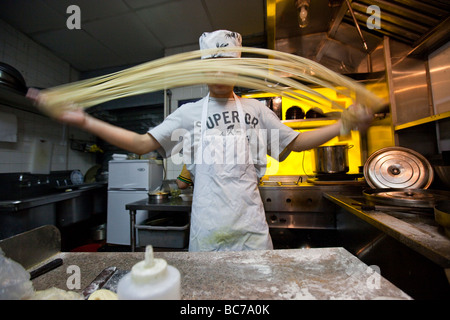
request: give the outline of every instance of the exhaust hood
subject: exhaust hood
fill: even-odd
[[[382,50],[378,51],[385,36],[408,45],[411,49],[409,53],[416,56],[425,56],[445,43],[450,39],[450,3],[446,0],[428,0],[424,1],[410,0],[311,0],[307,6],[308,22],[306,26],[299,28],[299,0],[267,0],[267,21],[266,26],[268,37],[268,47],[278,50],[302,56],[318,62],[336,72],[345,74],[354,73],[361,73],[384,70],[384,64],[377,65],[377,57],[382,56]],[[380,28],[369,28],[367,24],[368,19],[372,17],[374,11],[367,9],[371,6],[378,6],[380,14]]]

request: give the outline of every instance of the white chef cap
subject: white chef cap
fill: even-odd
[[[202,50],[216,48],[220,50],[211,54],[202,55],[202,59],[221,57],[229,57],[238,58],[242,55],[240,51],[234,52],[220,52],[221,47],[242,47],[242,38],[239,33],[226,30],[219,30],[212,32],[205,32],[201,35],[199,39],[200,49]]]

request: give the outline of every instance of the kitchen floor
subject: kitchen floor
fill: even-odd
[[[75,250],[78,248],[96,243],[101,243],[101,240],[97,241],[93,240],[92,235],[92,229],[101,223],[97,223],[96,219],[92,219],[74,224],[64,227],[59,227],[61,234],[61,251],[66,252]]]
[[[279,228],[280,229],[271,228],[270,233],[273,241],[274,249],[290,249],[313,248],[336,247],[340,245],[336,234],[336,230],[330,229],[287,229]],[[70,251],[83,252],[131,252],[131,247],[127,245],[123,245],[107,244],[105,240],[101,241],[90,241],[76,248],[71,249]],[[155,247],[154,252],[179,252],[188,251],[188,248],[161,248]],[[136,251],[141,252],[145,251],[145,246],[136,247]]]
[[[313,248],[334,247],[339,246],[335,229],[301,229],[279,228],[271,228],[270,232],[273,244],[275,249],[288,249]]]
[[[99,252],[131,252],[131,247],[126,245],[121,245],[105,244],[96,250]],[[188,248],[162,248],[154,247],[153,250],[155,252],[181,252],[188,251]],[[139,252],[144,252],[146,247],[142,246],[140,247],[136,247],[136,251]]]

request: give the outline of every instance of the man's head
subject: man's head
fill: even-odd
[[[228,57],[239,58],[241,55],[240,51],[232,52],[221,52],[219,48],[228,47],[242,47],[242,38],[239,33],[226,30],[219,30],[211,32],[205,32],[200,36],[199,41],[200,48],[201,50],[217,48],[217,52],[211,53],[213,54],[202,55],[202,59]]]
[[[232,51],[225,52],[220,50],[220,48],[227,47],[242,47],[242,38],[240,34],[236,32],[232,32],[227,30],[219,30],[212,32],[207,32],[203,33],[199,39],[200,48],[201,50],[217,48],[218,49],[216,52],[202,55],[202,59],[221,58],[238,58],[241,56],[241,52],[239,51],[232,52]],[[208,85],[211,97],[232,97],[233,86],[218,83],[216,84],[210,84]],[[220,78],[220,73],[218,73],[217,77]]]

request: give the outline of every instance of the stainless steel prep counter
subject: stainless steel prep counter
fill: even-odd
[[[65,227],[81,221],[86,221],[94,214],[106,212],[106,183],[99,182],[95,183],[84,184],[71,187],[56,189],[52,192],[44,195],[17,199],[0,201],[0,239],[4,239],[23,232],[45,225],[55,225],[59,227]]]
[[[79,196],[84,193],[94,190],[106,187],[106,183],[99,182],[97,183],[93,183],[85,184],[73,187],[59,188],[61,191],[35,197],[25,198],[27,199],[8,200],[0,201],[0,213],[5,212],[15,212],[62,201],[74,198]]]
[[[386,212],[375,210],[362,210],[360,204],[364,196],[345,193],[335,193],[329,192],[324,194],[324,197],[330,200],[378,229],[431,260],[443,268],[450,268],[450,239],[446,237],[444,233],[439,231],[440,226],[436,223],[432,214],[428,215],[425,214],[421,215],[407,213],[393,212]]]
[[[191,209],[192,201],[183,201],[181,197],[174,197],[176,198],[169,197],[169,199],[165,201],[159,203],[151,202],[148,198],[137,201],[132,203],[126,204],[126,210],[129,210],[130,218],[130,237],[131,251],[135,253],[136,247],[136,214],[137,210],[146,210],[150,212],[153,211],[181,211],[190,213]]]
[[[384,277],[406,292],[415,299],[450,299],[450,239],[446,237],[444,231],[435,221],[432,211],[412,211],[414,207],[405,211],[393,210],[389,208],[364,208],[360,206],[366,202],[362,194],[335,192],[326,192],[324,197],[337,205],[336,210],[336,220],[337,238],[339,245],[345,248],[365,263],[379,266]]]
[[[411,299],[408,295],[381,276],[343,248],[304,249],[230,252],[155,252],[155,257],[164,259],[179,270],[181,274],[181,298],[185,300],[247,300],[281,300],[294,299],[298,300],[357,299],[367,300],[374,299]],[[81,278],[80,288],[74,291],[80,292],[87,286],[106,268],[114,266],[119,269],[129,271],[133,265],[144,258],[144,252],[122,253],[60,253],[50,259],[60,258],[64,261],[63,265],[33,280],[33,284],[36,290],[43,290],[53,287],[68,290],[66,283],[71,274],[66,273],[68,266],[74,265],[80,268]]]

